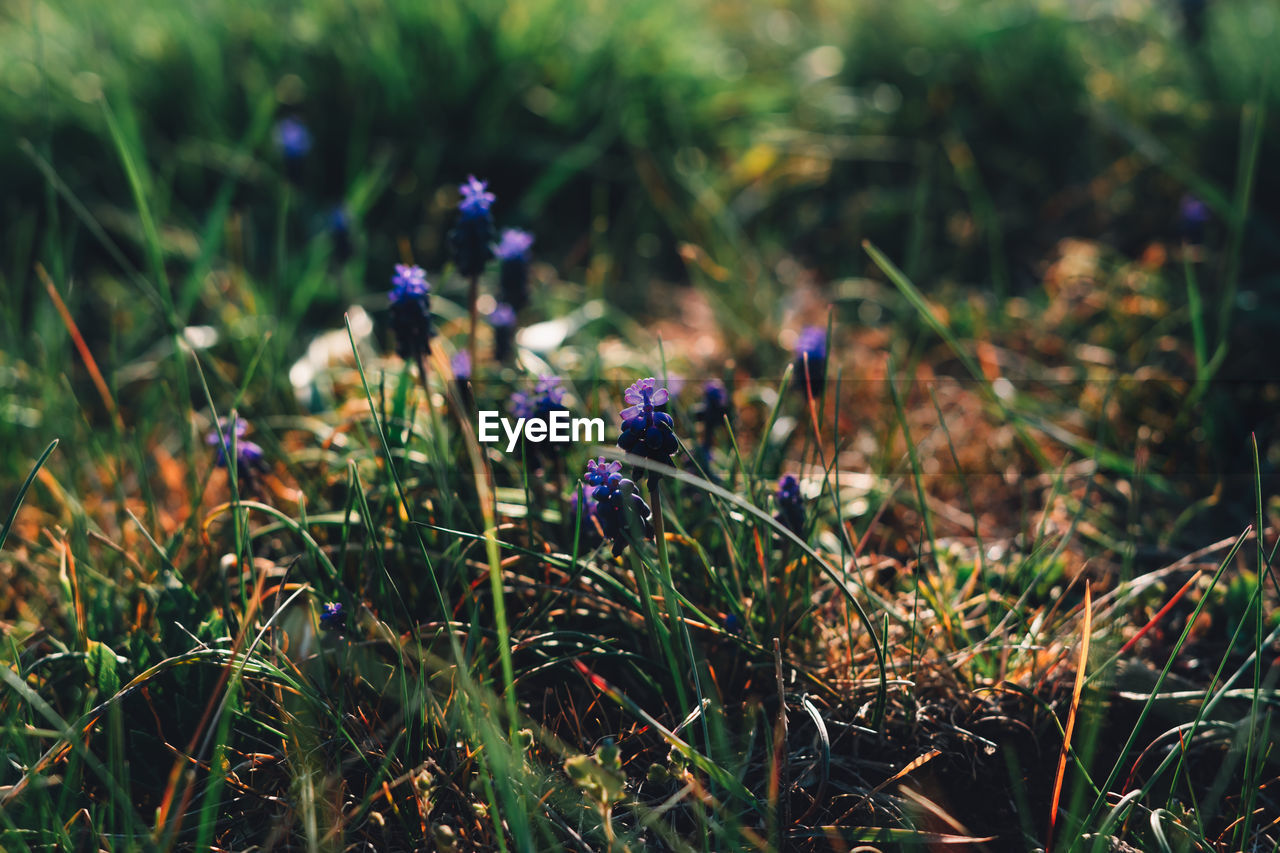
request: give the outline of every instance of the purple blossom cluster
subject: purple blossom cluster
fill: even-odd
[[[617,461],[607,462],[603,457],[597,460],[589,460],[583,480],[591,489],[589,496],[596,504],[596,518],[605,537],[610,540],[613,556],[619,556],[630,539],[653,539],[654,533],[651,509],[639,494],[635,482],[621,475],[621,463]]]

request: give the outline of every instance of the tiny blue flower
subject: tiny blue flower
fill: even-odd
[[[327,631],[339,631],[345,626],[345,614],[343,605],[339,602],[330,602],[324,604],[320,615],[320,623],[322,628]]]
[[[393,288],[389,297],[393,303],[406,299],[413,299],[430,294],[430,285],[422,268],[416,265],[397,264],[392,279]]]
[[[300,120],[294,117],[286,117],[277,122],[274,129],[274,137],[277,146],[286,160],[299,160],[310,152],[312,145],[312,136],[306,125]]]
[[[492,247],[494,256],[500,261],[500,272],[499,283],[501,298],[517,311],[522,310],[529,302],[529,256],[533,238],[529,233],[518,229],[505,229],[502,233],[500,242]]]
[[[452,371],[454,378],[460,381],[470,379],[472,374],[472,368],[469,354],[464,350],[460,350],[453,355],[450,361]]]
[[[430,351],[430,341],[435,335],[429,304],[430,285],[422,268],[415,265],[400,264],[395,266],[395,273],[392,278],[392,289],[389,295],[392,327],[395,333],[398,354],[407,360],[417,359]]]
[[[635,482],[620,475],[621,463],[590,459],[583,481],[594,487],[589,495],[597,502],[596,518],[605,537],[611,540],[613,556],[619,556],[625,548],[629,537],[650,539],[654,537],[651,509],[638,493]]]
[[[816,326],[807,326],[801,332],[798,338],[795,354],[797,371],[801,379],[801,390],[806,390],[810,395],[817,396],[825,380],[827,360],[827,347],[826,330]]]
[[[587,460],[587,470],[583,477],[584,482],[591,486],[600,486],[605,484],[611,476],[616,475],[621,476],[622,465],[620,461],[606,461],[603,456],[596,460]]]
[[[530,418],[547,416],[554,411],[566,409],[563,402],[566,393],[560,378],[552,376],[541,376],[531,393],[513,392],[511,399],[511,410],[516,417]]]
[[[540,442],[523,441],[523,453],[529,464],[535,469],[541,467],[544,456],[554,456],[567,448],[568,442],[550,439],[550,421],[552,413],[567,410],[564,400],[566,392],[559,377],[542,376],[529,393],[518,391],[513,393],[510,400],[510,410],[515,417],[531,420],[540,420],[548,423],[548,438]]]
[[[805,525],[805,517],[803,501],[797,479],[793,475],[787,474],[780,479],[775,499],[779,510],[775,517],[778,522],[800,537]]]
[[[513,327],[517,321],[516,313],[510,304],[503,303],[498,303],[489,316],[489,320],[492,325],[496,327]]]
[[[459,189],[462,199],[459,205],[459,211],[464,218],[482,217],[488,215],[492,204],[496,199],[495,195],[487,190],[487,182],[478,180],[474,175],[469,175],[466,183],[461,185]]]
[[[515,312],[510,305],[500,302],[488,316],[489,322],[493,328],[494,340],[494,357],[499,363],[506,362],[513,353],[517,318]]]
[[[489,210],[495,199],[493,194],[486,191],[487,183],[469,175],[468,181],[459,187],[462,198],[459,207],[459,218],[449,235],[449,242],[458,271],[463,277],[472,278],[481,275],[492,251],[490,244],[493,236],[494,226]]]
[[[695,419],[704,426],[704,444],[711,444],[712,439],[715,429],[723,424],[726,417],[731,414],[727,389],[721,381],[714,379],[709,381],[704,385],[702,398],[694,411]]]
[[[1188,244],[1197,245],[1204,243],[1205,227],[1211,217],[1209,208],[1203,201],[1193,195],[1187,194],[1182,197],[1179,206],[1178,224],[1181,235]]]
[[[623,420],[621,433],[617,443],[622,450],[671,465],[671,456],[678,448],[678,441],[674,432],[674,423],[670,415],[657,409],[669,401],[669,391],[664,387],[658,387],[656,379],[650,377],[638,381],[628,388],[623,399],[630,405],[620,413]]]
[[[230,418],[220,418],[221,438],[217,429],[210,431],[206,436],[206,443],[217,448],[216,464],[220,467],[226,467],[229,449],[233,442],[238,474],[242,477],[251,478],[255,470],[265,470],[266,466],[263,449],[255,443],[246,439],[248,424],[244,419],[233,413]]]
[[[493,246],[494,256],[503,261],[519,259],[528,261],[530,249],[534,241],[533,236],[527,232],[520,229],[509,228],[502,231],[499,243]]]

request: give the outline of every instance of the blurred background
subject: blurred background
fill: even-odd
[[[1027,2],[996,0],[817,0],[811,3],[560,0],[442,4],[387,0],[210,2],[15,0],[0,10],[0,321],[4,440],[29,455],[3,463],[6,479],[21,475],[44,442],[41,421],[65,410],[39,375],[87,382],[35,269],[47,268],[94,348],[122,367],[110,384],[145,406],[148,371],[158,338],[178,327],[230,324],[244,364],[267,325],[280,333],[264,364],[283,370],[351,304],[382,305],[389,265],[409,255],[430,270],[441,270],[459,183],[470,173],[489,179],[501,224],[532,229],[549,313],[595,295],[642,325],[660,321],[692,284],[710,303],[719,353],[762,375],[784,324],[806,305],[834,305],[837,324],[918,340],[924,327],[912,308],[894,297],[861,245],[869,239],[941,306],[962,339],[1024,328],[1037,357],[1054,364],[1067,344],[1088,343],[1111,352],[1111,367],[1130,374],[1173,352],[1196,407],[1178,421],[1208,476],[1253,473],[1245,436],[1258,431],[1265,467],[1275,464],[1271,342],[1279,326],[1280,90],[1273,55],[1280,9],[1270,0],[1150,0]],[[1145,284],[1094,313],[1066,310],[1050,328],[1054,300],[1085,300],[1091,288],[1130,288],[1138,275]],[[1166,399],[1124,414],[1134,431]]]

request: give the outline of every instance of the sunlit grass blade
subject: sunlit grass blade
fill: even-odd
[[[40,456],[22,484],[19,488],[4,524],[0,529],[0,549],[2,549],[15,521],[22,503],[30,487],[42,467],[59,444],[59,439],[53,439]]]

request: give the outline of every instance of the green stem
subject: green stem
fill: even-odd
[[[650,498],[653,513],[656,544],[664,589],[664,596],[669,604],[669,615],[674,633],[678,633],[685,647],[699,708],[702,708],[703,697],[695,654],[676,591],[670,566],[665,534],[665,526],[660,486],[661,475],[652,472],[648,479]],[[681,713],[686,713],[690,710],[679,673],[674,673],[678,699],[681,704]],[[700,714],[700,721],[703,733],[705,747],[710,750],[710,741],[705,714]]]

